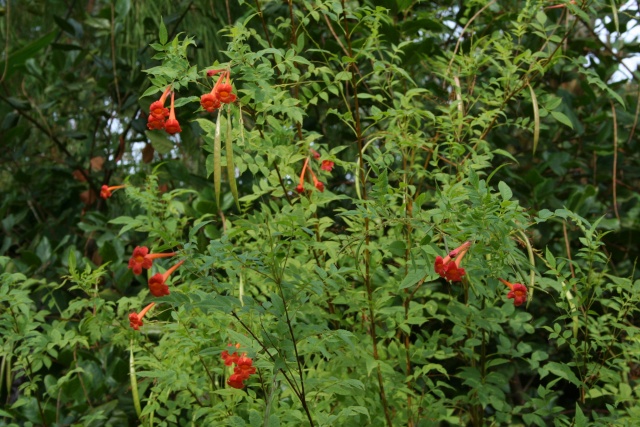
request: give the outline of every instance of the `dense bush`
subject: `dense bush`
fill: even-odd
[[[8,2],[5,11],[6,60],[2,65],[3,160],[0,307],[0,425],[228,425],[233,426],[634,425],[640,417],[638,314],[640,283],[636,269],[638,224],[637,73],[620,64],[638,48],[624,37],[636,26],[637,5],[598,1],[352,2],[241,2],[221,8],[219,2],[89,2],[84,9],[59,2]]]

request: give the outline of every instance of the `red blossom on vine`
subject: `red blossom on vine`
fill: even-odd
[[[165,131],[171,135],[181,132],[180,125],[176,118],[175,113],[174,100],[175,96],[175,92],[172,92],[171,97],[171,107],[170,111],[169,118],[165,123],[164,127]]]
[[[328,172],[331,172],[334,166],[335,165],[333,161],[327,160],[323,160],[321,164],[321,169]]]
[[[110,198],[112,196],[112,192],[118,189],[124,188],[125,186],[126,185],[112,186],[110,187],[106,185],[101,186],[100,196],[101,198],[106,199]]]
[[[155,304],[155,302],[153,302],[149,304],[139,313],[130,313],[129,315],[130,327],[134,329],[135,330],[139,330],[139,328],[144,325],[143,324],[142,320],[145,315]]]
[[[227,383],[230,387],[241,389],[245,386],[244,381],[248,379],[251,375],[255,373],[256,369],[253,365],[253,360],[246,356],[246,352],[239,355],[236,351],[231,354],[226,350],[224,350],[221,355],[222,358],[226,366],[231,366],[235,363],[233,374],[228,378]],[[234,346],[239,349],[240,345],[239,343]],[[231,344],[227,345],[231,347]]]
[[[134,250],[132,255],[128,263],[128,268],[132,270],[135,275],[138,275],[142,273],[142,269],[150,269],[152,265],[154,259],[170,257],[175,255],[175,252],[167,253],[149,253],[149,249],[143,245],[143,247],[137,246]]]
[[[453,282],[459,282],[466,273],[465,268],[460,267],[460,263],[471,245],[471,241],[467,241],[457,248],[447,254],[445,258],[438,256],[436,257],[434,267],[436,273],[447,280]]]
[[[165,296],[170,294],[169,288],[165,283],[173,272],[184,263],[183,259],[164,273],[158,273],[151,277],[148,282],[149,289],[151,294],[157,297]]]
[[[500,281],[507,286],[510,290],[507,295],[507,299],[513,299],[515,306],[519,306],[526,302],[527,298],[527,289],[525,285],[518,283],[513,284],[503,279],[499,278]]]

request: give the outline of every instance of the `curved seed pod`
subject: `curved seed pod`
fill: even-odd
[[[230,107],[228,108],[227,121],[226,140],[225,145],[226,151],[227,173],[231,191],[238,210],[240,210],[240,207],[238,193],[235,176],[235,168],[233,160],[233,151],[231,126],[232,122],[231,109]]]
[[[214,141],[213,158],[214,192],[215,192],[216,202],[218,210],[221,210],[220,203],[221,179],[221,107],[218,111],[218,114],[216,124]]]
[[[533,89],[531,85],[528,85],[530,92],[533,109],[534,117],[534,126],[533,149],[533,153],[534,155],[538,144],[540,132],[540,116],[538,103],[537,98]]]

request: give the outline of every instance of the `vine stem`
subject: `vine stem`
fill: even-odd
[[[314,423],[303,391],[297,389],[296,384],[287,374],[284,370],[280,370],[285,378],[300,401],[311,427],[314,427]],[[268,350],[264,344],[254,333],[239,317],[236,313],[232,311],[231,314],[262,348],[265,353],[271,360],[275,362],[275,359]],[[301,377],[303,372],[300,372]],[[294,348],[295,346],[295,340],[294,342]],[[297,349],[296,351],[296,357],[297,355]]]
[[[369,218],[365,217],[364,222],[365,244],[364,257],[365,269],[364,282],[366,290],[370,325],[370,336],[372,340],[372,351],[374,360],[379,361],[380,359],[378,352],[375,315],[373,300],[373,293],[370,268],[371,261],[369,227]],[[363,138],[360,115],[360,109],[357,86],[357,81],[354,74],[351,81],[351,86],[353,91],[354,107],[355,128],[358,147],[359,168],[358,172],[362,188],[362,197],[365,202],[367,199],[367,192],[365,182],[365,168],[363,156]],[[380,398],[387,426],[392,427],[391,416],[386,396],[380,364],[378,362],[376,367]],[[345,0],[341,1],[343,10],[342,17],[344,23],[345,37],[350,58],[353,58],[353,51],[351,41],[351,36],[345,11],[346,7]]]

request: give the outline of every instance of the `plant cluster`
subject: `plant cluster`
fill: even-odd
[[[97,136],[65,145],[53,126],[46,127],[52,146],[72,159],[51,168],[64,168],[73,197],[73,234],[37,238],[29,251],[12,243],[24,216],[14,209],[20,192],[13,192],[2,205],[9,242],[0,259],[0,426],[39,425],[411,426],[487,425],[632,426],[640,416],[639,329],[640,280],[635,269],[636,248],[629,248],[640,217],[634,133],[638,120],[637,76],[621,85],[609,82],[614,56],[576,58],[594,47],[592,13],[611,29],[633,24],[632,13],[614,1],[508,1],[385,3],[327,0],[239,3],[211,13],[204,1],[193,1],[164,20],[156,7],[179,7],[173,4],[118,1],[85,20],[55,18],[65,35],[62,40],[44,39],[57,56],[43,67],[77,66],[84,60],[67,45],[82,41],[84,24],[111,49],[95,82],[112,81],[101,93],[116,106],[112,114],[96,114],[98,124],[118,134],[100,144]],[[77,129],[90,129],[90,114],[40,102],[51,114],[34,115],[19,100],[1,97],[18,117],[10,138],[20,135],[21,120],[38,124],[36,117],[73,117]],[[116,46],[123,28],[148,38],[137,40],[153,54],[118,57]],[[23,61],[35,89],[52,73],[37,73],[35,61]],[[602,51],[628,55],[632,46],[602,44]],[[602,149],[598,138],[604,131],[615,140],[614,149]],[[5,75],[12,79],[17,56],[8,56]],[[94,92],[77,87],[79,101]],[[41,96],[60,91],[48,86]]]

